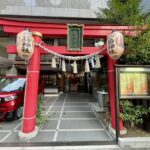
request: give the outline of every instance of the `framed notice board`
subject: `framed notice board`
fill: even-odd
[[[69,51],[80,51],[82,50],[83,42],[83,29],[84,25],[70,24],[68,24],[67,27],[68,27],[67,42],[67,47]]]
[[[138,66],[128,65],[116,65],[116,83],[117,81],[116,88],[118,89],[118,93],[119,99],[150,99],[150,66],[144,65]]]

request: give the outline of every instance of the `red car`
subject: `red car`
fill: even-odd
[[[10,120],[17,119],[21,117],[22,117],[23,109],[24,92],[26,80],[27,79],[23,76],[12,76],[8,77],[0,77],[0,120]]]

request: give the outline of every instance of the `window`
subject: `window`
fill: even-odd
[[[95,40],[93,39],[84,39],[83,44],[83,46],[88,47],[93,47],[95,43]]]
[[[17,91],[23,90],[26,80],[25,78],[1,78],[0,81],[0,91],[6,92]]]
[[[67,39],[63,38],[59,38],[61,39],[58,39],[58,46],[66,46],[67,44]]]
[[[51,38],[47,39],[44,39],[44,42],[48,45],[53,46],[54,44],[54,39],[49,39]]]

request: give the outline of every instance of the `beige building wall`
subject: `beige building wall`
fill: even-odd
[[[0,0],[0,14],[13,15],[19,15],[36,16],[40,16],[59,17],[68,17],[87,18],[96,18],[94,11],[96,11],[97,7],[105,8],[107,0]]]

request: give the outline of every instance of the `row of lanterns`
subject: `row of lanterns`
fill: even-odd
[[[31,32],[29,30],[25,30],[21,32],[17,35],[17,42],[16,44],[18,53],[20,57],[26,60],[30,59],[32,56],[34,52],[34,39]],[[122,54],[124,50],[124,43],[123,36],[120,32],[116,31],[113,31],[107,38],[107,51],[109,56],[113,59],[119,59]],[[85,72],[90,72],[89,61],[88,59],[85,59]],[[97,53],[96,57],[96,61],[95,68],[99,68],[101,67],[100,62],[99,56]],[[78,61],[74,60],[73,65],[73,73],[78,73],[77,66],[77,62]],[[50,67],[56,68],[56,56],[52,57],[52,66]],[[66,66],[65,61],[66,60],[62,59],[62,71],[66,72]]]

